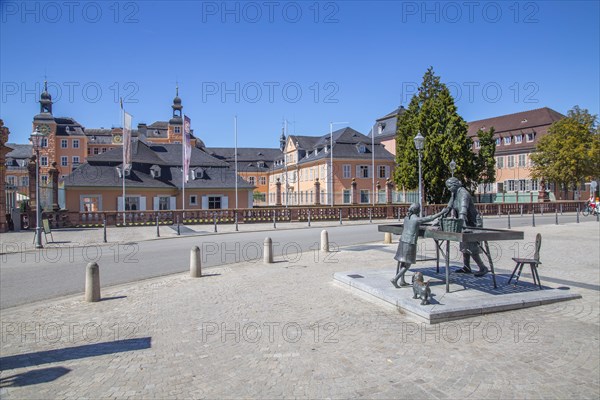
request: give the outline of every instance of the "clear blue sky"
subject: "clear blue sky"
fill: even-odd
[[[120,126],[118,96],[123,96],[127,110],[134,116],[134,124],[170,119],[176,81],[179,85],[185,113],[191,117],[194,131],[209,146],[233,146],[233,116],[238,115],[239,146],[277,147],[283,117],[289,121],[289,133],[316,135],[328,133],[330,121],[343,121],[367,135],[375,119],[408,102],[426,69],[431,65],[456,96],[459,113],[468,121],[547,106],[565,114],[575,104],[599,114],[600,9],[598,1],[475,2],[471,7],[462,2],[291,2],[209,2],[176,1],[80,2],[72,8],[65,2],[3,2],[0,38],[1,117],[11,130],[10,142],[27,142],[33,116],[39,111],[38,96],[45,73],[51,85],[55,116],[71,116],[88,128]]]

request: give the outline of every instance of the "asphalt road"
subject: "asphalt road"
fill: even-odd
[[[318,252],[321,228],[296,229],[222,234],[172,238],[168,239],[82,247],[46,248],[40,251],[0,255],[0,309],[62,296],[84,292],[85,266],[93,260],[101,267],[101,283],[103,287],[135,281],[189,270],[189,251],[194,246],[200,246],[203,268],[254,260],[261,263],[264,237],[269,236],[273,239],[275,257],[294,261],[298,252]],[[376,224],[348,225],[328,228],[331,245],[340,247],[383,240],[383,234],[378,232]],[[503,217],[486,217],[484,223],[487,228],[507,228],[509,218]],[[516,229],[521,226],[532,226],[532,216],[517,217],[511,217],[511,228]],[[555,214],[536,215],[536,224],[555,224]],[[575,222],[575,215],[559,216],[560,223]],[[593,221],[591,217],[581,217],[583,221]]]

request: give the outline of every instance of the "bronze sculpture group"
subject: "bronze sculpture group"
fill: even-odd
[[[404,220],[403,229],[395,257],[398,262],[398,266],[395,277],[390,281],[397,288],[408,285],[405,280],[404,276],[412,264],[416,262],[417,241],[420,227],[422,223],[431,222],[441,217],[452,216],[461,219],[465,228],[474,227],[482,227],[482,219],[469,192],[465,189],[459,179],[452,177],[446,180],[446,185],[452,195],[448,204],[440,213],[426,217],[419,217],[420,206],[414,202],[410,207]],[[478,242],[460,242],[460,250],[463,254],[463,267],[455,272],[460,273],[472,273],[470,262],[471,258],[475,261],[480,270],[473,275],[479,277],[486,275],[489,271],[481,258],[481,249]],[[423,282],[422,275],[415,277],[418,273],[413,276],[413,289],[415,298],[420,297],[424,301],[420,304],[429,304],[428,300],[430,292],[428,282]]]

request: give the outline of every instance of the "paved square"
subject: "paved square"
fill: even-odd
[[[509,259],[540,231],[544,237],[540,274],[543,285],[570,287],[569,291],[583,296],[579,299],[431,325],[422,323],[397,308],[356,296],[333,281],[334,273],[348,270],[373,271],[396,268],[392,257],[396,246],[376,243],[343,248],[338,252],[325,255],[315,252],[293,255],[269,265],[249,262],[204,270],[205,277],[195,279],[179,274],[103,289],[101,303],[84,303],[82,295],[2,310],[1,321],[0,395],[4,399],[43,398],[386,398],[599,398],[599,230],[596,222],[555,226],[551,225],[525,229],[525,243],[501,243],[495,263],[499,273],[507,273],[514,265]],[[187,264],[188,254],[173,260]]]

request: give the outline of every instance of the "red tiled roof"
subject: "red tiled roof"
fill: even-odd
[[[488,130],[493,126],[496,134],[500,134],[504,132],[519,132],[522,130],[543,126],[548,126],[554,122],[566,117],[565,116],[547,107],[537,109],[485,119],[469,122],[468,136],[476,136],[478,129]]]

